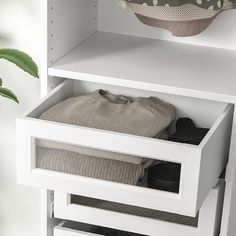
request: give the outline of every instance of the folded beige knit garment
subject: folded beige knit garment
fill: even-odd
[[[53,141],[37,139],[37,146],[47,148],[57,149],[69,151],[91,156],[105,158],[136,164],[142,164],[147,163],[147,161],[145,161],[143,157],[134,156],[122,153],[107,151],[105,151],[101,149],[88,148],[83,146],[74,145],[65,143],[61,143]],[[166,131],[165,131],[159,136],[154,137],[157,138],[164,140],[168,140],[168,135]],[[150,158],[148,162],[149,163],[151,159]]]
[[[36,148],[36,168],[38,168],[61,172],[71,174],[88,177],[104,180],[127,184],[133,185],[137,185],[139,181],[144,174],[144,166],[120,161],[89,156],[84,155],[77,153],[62,150],[54,149],[40,148]]]
[[[149,137],[160,137],[165,129],[166,129],[175,118],[175,110],[173,106],[154,97],[144,98],[132,98],[114,95],[102,90],[97,90],[97,91],[72,98],[67,99],[57,104],[42,114],[39,118],[41,119],[53,121],[94,128],[142,136]],[[47,140],[37,140],[37,146],[65,150],[75,152],[86,155],[117,160],[136,164],[140,164],[144,161],[144,157],[140,157],[119,153],[111,152],[100,150],[68,144],[64,144]]]

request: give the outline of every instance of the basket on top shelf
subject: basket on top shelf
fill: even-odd
[[[148,25],[165,29],[171,31],[174,36],[191,36],[199,34],[205,30],[209,25],[215,19],[218,14],[225,10],[230,9],[236,8],[236,0],[119,0],[121,6],[133,13],[134,13],[141,22]]]

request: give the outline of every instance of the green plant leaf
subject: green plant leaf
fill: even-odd
[[[0,77],[0,86],[2,86],[2,79]]]
[[[0,59],[4,59],[9,61],[9,62],[13,63],[20,68],[31,75],[36,78],[39,78],[37,65],[30,56],[23,52],[15,49],[0,49]]]
[[[19,102],[16,96],[13,92],[6,88],[0,87],[0,96],[10,99],[18,103],[19,103]]]

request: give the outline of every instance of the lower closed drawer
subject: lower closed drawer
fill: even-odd
[[[100,235],[95,233],[96,229],[96,227],[91,225],[84,224],[76,222],[68,222],[64,221],[54,228],[54,236],[87,236]]]
[[[112,235],[119,236],[144,236],[142,235],[128,232],[112,229],[86,224],[80,223],[78,222],[64,221],[54,228],[54,236],[114,236]]]
[[[132,232],[136,234],[156,236],[157,235],[168,236],[172,235],[179,236],[215,236],[219,235],[220,227],[220,222],[222,210],[224,187],[224,182],[222,179],[211,191],[204,203],[197,216],[193,218],[169,213],[137,208],[130,206],[123,206],[116,203],[99,203],[99,200],[89,199],[86,200],[82,197],[79,203],[79,197],[74,197],[69,194],[55,192],[55,211],[54,213],[55,217],[75,222],[81,222],[90,224],[89,235],[87,231],[80,230],[80,224],[70,223],[62,224],[55,228],[55,236],[68,236],[91,235],[101,235],[99,234],[94,234],[95,225],[128,232]]]

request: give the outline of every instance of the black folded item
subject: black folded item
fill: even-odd
[[[152,167],[148,170],[148,187],[150,188],[157,189],[165,191],[178,193],[179,191],[179,187],[181,168],[181,164],[167,162],[163,162],[156,165]]]
[[[200,128],[196,127],[193,121],[189,118],[179,118],[176,123],[176,133],[173,134],[169,136],[169,140],[171,141],[190,144],[199,145],[207,133],[208,133],[209,129],[205,128]]]

